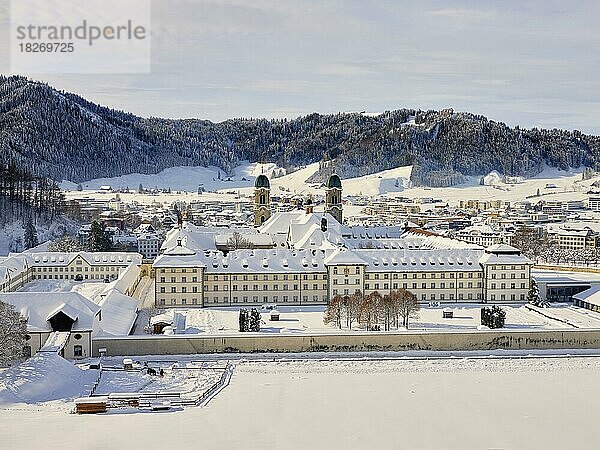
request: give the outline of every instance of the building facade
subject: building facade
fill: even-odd
[[[367,295],[376,291],[384,295],[394,290],[404,288],[414,293],[421,302],[523,302],[528,290],[532,262],[520,254],[519,250],[502,243],[485,250],[473,249],[328,249],[235,250],[225,255],[217,251],[197,252],[178,245],[157,258],[153,266],[156,274],[156,307],[257,306],[266,303],[294,306],[327,304],[335,295],[351,295],[357,292]]]

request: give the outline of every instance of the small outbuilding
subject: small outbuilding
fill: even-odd
[[[96,397],[89,397],[79,398],[75,400],[76,410],[75,408],[77,414],[92,414],[103,413],[107,411],[108,397],[104,396],[100,396]]]
[[[280,317],[280,313],[277,309],[273,308],[270,312],[270,320],[273,321],[279,321]]]
[[[123,366],[124,370],[128,371],[133,370],[133,363],[132,359],[128,358],[124,358],[126,359],[123,359]]]

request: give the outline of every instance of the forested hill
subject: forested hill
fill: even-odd
[[[76,95],[58,91],[47,85],[20,77],[0,77],[0,157],[3,162],[13,161],[19,166],[37,175],[77,182],[95,178],[116,176],[132,172],[155,173],[169,167],[184,165],[216,165],[228,172],[242,160],[273,162],[291,169],[311,162],[334,160],[337,172],[344,178],[363,175],[399,166],[413,164],[413,182],[441,186],[458,183],[464,175],[480,175],[495,170],[508,175],[535,175],[544,163],[561,168],[588,166],[600,170],[600,138],[572,131],[509,128],[505,125],[471,113],[456,113],[451,110],[425,111],[402,109],[371,116],[358,113],[343,113],[331,115],[312,114],[292,120],[234,119],[219,123],[196,119],[176,120],[140,117],[94,104]]]

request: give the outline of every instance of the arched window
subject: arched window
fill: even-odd
[[[259,203],[262,205],[266,204],[266,198],[265,194],[261,194],[260,196]]]

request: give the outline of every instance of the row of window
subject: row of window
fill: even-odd
[[[421,273],[419,278],[418,273],[413,273],[409,278],[408,273],[402,273],[402,279],[406,279],[410,278],[414,279],[418,278],[445,279],[446,277],[446,272],[439,273]],[[382,279],[399,279],[399,273],[392,273],[394,274],[386,273],[381,274],[379,273],[375,273],[373,274],[366,274],[364,279],[373,279],[377,280]],[[482,272],[466,272],[466,277],[464,272],[460,272],[456,274],[456,278],[482,278]],[[455,277],[455,272],[450,272],[447,278],[454,279]]]
[[[251,286],[249,285],[241,285],[241,291],[250,291],[248,290],[257,291],[261,290],[264,291],[276,291],[280,290],[284,291],[293,290],[295,291],[300,289],[300,284],[295,284],[291,285],[285,284],[281,285],[281,290],[279,285],[270,286],[265,284],[261,286],[256,284]],[[312,286],[312,290],[327,289],[327,285],[325,284],[320,285],[314,282],[312,285],[306,284],[302,284],[302,290],[308,290],[310,286]],[[184,293],[188,293],[188,286],[181,286],[178,290],[178,286],[170,286],[170,293],[175,293],[179,292]],[[204,291],[208,291],[211,290],[216,292],[220,290],[218,285],[212,286],[212,290],[209,285],[204,285]],[[199,291],[197,286],[191,286],[191,292],[195,293]],[[159,289],[161,293],[166,293],[166,287],[161,285]],[[236,291],[240,290],[238,285],[232,285],[232,291]],[[224,285],[221,290],[224,291],[228,291],[230,286]]]
[[[373,283],[372,285],[369,283],[365,283],[365,291],[370,289],[377,290],[381,289],[386,290],[391,289],[395,290],[400,288],[400,283]],[[451,282],[447,284],[444,282],[437,284],[435,282],[431,282],[428,287],[426,282],[420,283],[420,289],[455,289],[455,283]],[[419,289],[419,283],[414,282],[412,283],[402,283],[402,289]],[[477,282],[467,282],[466,287],[470,289],[482,287],[482,281]],[[465,282],[458,282],[456,286],[460,289],[465,288]]]
[[[92,274],[78,275],[68,274],[62,275],[64,274],[53,274],[55,275],[49,274],[50,275],[43,274],[45,275],[33,275],[31,279],[39,279],[37,280],[46,279],[64,279],[66,280],[71,279],[76,279],[77,276],[81,280],[89,280],[87,279],[96,280],[103,280],[107,278],[114,280],[117,276],[113,274],[108,275]]]
[[[448,293],[447,297],[445,293],[438,293],[440,294],[432,293],[430,294],[422,293],[420,297],[421,301],[434,300],[432,301],[441,300],[441,301],[448,300],[452,301],[455,300],[475,300],[473,299],[481,300],[482,296],[481,292],[477,292],[475,295],[472,293],[467,293],[466,298],[463,293],[457,293],[456,299],[454,293]],[[333,297],[339,294],[344,296],[349,295],[349,289],[345,289],[341,292],[334,288],[333,293]],[[359,290],[354,291],[359,293]]]
[[[502,289],[506,289],[506,283],[500,283],[499,288]],[[497,288],[497,284],[495,283],[491,283],[490,286],[491,289],[495,289]],[[510,289],[515,289],[516,287],[516,283],[511,283],[510,285]],[[520,283],[520,289],[524,289],[526,288],[526,284],[524,283]]]
[[[526,278],[526,274],[524,272],[520,273],[520,275],[521,280]],[[500,275],[500,279],[505,279],[507,278],[505,273],[501,273]],[[491,273],[491,279],[497,279],[497,277],[495,273]],[[511,273],[510,279],[514,279],[516,278],[516,274],[515,273]]]
[[[272,303],[270,302],[279,303],[295,303],[299,302],[300,296],[296,295],[292,296],[284,295],[280,296],[258,296],[256,295],[251,297],[247,296],[239,297],[234,295],[231,299],[231,303]],[[200,304],[197,298],[192,298],[189,303],[187,299],[185,298],[178,300],[174,298],[170,298],[170,305],[196,305]],[[301,297],[303,302],[327,302],[327,295],[305,295]],[[230,299],[226,296],[221,297],[215,296],[211,299],[207,299],[207,303],[212,300],[212,304],[230,304]],[[165,306],[167,303],[167,299],[160,298],[158,302],[160,306]]]
[[[500,294],[499,300],[501,301],[505,301],[508,299],[507,298],[506,294]],[[491,293],[493,294],[490,295],[490,299],[492,302],[497,300],[496,294]],[[510,300],[512,301],[516,301],[516,294],[510,294]],[[525,300],[525,294],[521,294],[520,293],[519,298],[520,302]]]
[[[82,268],[80,267],[74,268],[76,267],[34,267],[31,271],[40,273],[49,272],[75,272],[73,271],[81,272]],[[90,271],[93,272],[105,272],[103,271],[112,272],[119,271],[122,267],[112,266],[97,266],[87,267],[83,267],[84,272]]]

